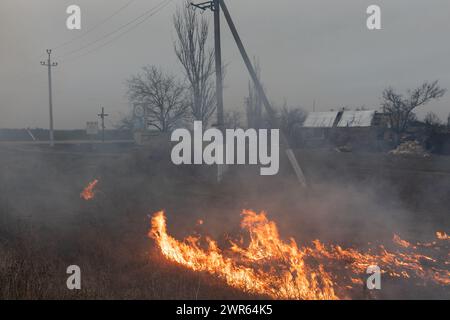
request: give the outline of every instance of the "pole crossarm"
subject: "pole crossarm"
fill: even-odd
[[[48,60],[46,61],[40,61],[41,65],[49,67],[48,66],[54,67],[58,65],[58,63],[56,62],[51,62],[51,54],[52,50],[51,49],[47,49],[46,51],[48,55]]]
[[[215,6],[214,1],[206,1],[208,2],[194,3],[190,2],[192,3],[189,4],[195,8],[196,8],[200,9],[204,11],[208,9],[212,10],[210,11],[215,11]]]
[[[52,67],[54,67],[58,66],[58,63],[57,62],[53,62],[49,65]],[[45,66],[49,66],[48,62],[42,61],[41,60],[41,65]]]

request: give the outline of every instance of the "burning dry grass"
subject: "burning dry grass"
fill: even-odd
[[[375,250],[364,252],[353,249],[345,249],[338,245],[325,245],[318,240],[313,241],[313,246],[299,247],[292,237],[288,243],[281,240],[275,223],[268,220],[265,213],[258,214],[249,210],[243,210],[241,228],[248,232],[249,239],[248,244],[243,246],[245,240],[230,241],[231,247],[227,250],[220,249],[217,242],[207,237],[203,247],[199,236],[189,236],[181,243],[167,233],[166,219],[162,211],[155,213],[152,219],[150,235],[155,240],[163,255],[170,260],[195,271],[205,271],[222,279],[229,285],[248,293],[266,295],[276,299],[335,299],[352,297],[349,289],[353,289],[353,285],[362,283],[363,276],[369,266],[377,265],[388,277],[417,278],[425,283],[430,282],[445,286],[450,284],[450,272],[440,266],[450,263],[448,257],[443,261],[417,252],[419,246],[424,248],[448,252],[449,247],[442,233],[436,233],[440,243],[420,244],[412,245],[395,234],[393,241],[401,247],[410,250],[390,252],[381,245]]]
[[[96,179],[91,182],[88,183],[88,184],[83,190],[80,194],[80,197],[85,200],[88,201],[94,199],[95,195],[95,191],[94,189],[100,180]]]
[[[436,237],[441,240],[449,240],[450,238],[449,234],[448,236],[445,232],[438,232],[440,231],[436,232]]]
[[[104,231],[109,228],[108,221],[102,219],[93,223],[79,220],[76,227],[63,233],[51,231],[45,235],[46,230],[10,230],[13,237],[2,238],[0,242],[0,299],[204,299],[211,298],[222,299],[239,298],[245,299],[251,296],[223,286],[217,281],[212,281],[205,275],[193,275],[189,272],[169,264],[152,250],[149,252],[145,249],[150,243],[137,233],[135,238],[129,230]],[[67,277],[66,268],[74,263],[81,267],[82,286],[80,291],[67,290],[66,283]],[[100,231],[96,223],[101,223],[105,228]],[[0,234],[4,235],[3,230],[0,230]]]

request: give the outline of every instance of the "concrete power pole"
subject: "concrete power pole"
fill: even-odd
[[[200,3],[191,3],[191,6],[198,8],[202,10],[210,9],[214,14],[214,38],[215,60],[216,89],[217,116],[217,126],[220,130],[224,130],[224,119],[223,96],[223,78],[222,73],[221,50],[220,21],[220,0],[213,0]]]
[[[101,118],[102,124],[102,142],[106,141],[105,140],[104,132],[105,128],[105,124],[104,123],[105,117],[106,117],[110,114],[105,114],[104,111],[104,107],[102,107],[102,112],[99,114],[97,115]]]
[[[50,146],[53,147],[54,145],[54,137],[53,116],[52,95],[52,88],[51,67],[55,67],[59,64],[56,62],[52,62],[51,59],[51,54],[52,50],[51,49],[47,49],[46,51],[48,55],[48,57],[47,61],[41,61],[41,65],[46,66],[47,66],[48,70],[48,77],[49,99],[49,120],[50,132],[49,130]]]
[[[218,126],[220,130],[224,130],[224,120],[223,97],[223,86],[222,82],[223,80],[222,73],[221,50],[221,46],[220,23],[220,4],[219,0],[214,0],[213,3],[212,9],[214,12],[214,31],[215,53],[216,86],[217,108],[217,114]]]
[[[224,118],[223,93],[223,77],[222,73],[221,50],[220,20],[220,0],[214,0],[195,4],[191,2],[191,5],[202,10],[210,9],[214,15],[214,42],[215,64],[216,88],[216,96],[217,126],[223,133],[225,129]],[[222,179],[224,174],[227,169],[227,165],[217,165],[217,180],[219,183]]]

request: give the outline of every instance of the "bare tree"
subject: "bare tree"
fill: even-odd
[[[178,59],[182,65],[189,84],[190,94],[191,97],[190,102],[191,114],[194,119],[202,121],[205,127],[216,109],[215,92],[215,83],[213,77],[215,71],[214,62],[214,51],[207,47],[207,43],[209,31],[208,22],[204,16],[199,16],[197,11],[192,10],[189,6],[183,6],[177,10],[173,17],[173,22],[177,38],[174,43],[175,52]]]
[[[154,127],[163,132],[167,132],[171,130],[181,121],[185,119],[189,105],[186,101],[185,91],[185,87],[171,75],[165,73],[161,70],[153,66],[144,67],[142,73],[134,76],[128,80],[128,94],[129,98],[132,103],[138,103],[146,106],[146,118],[149,125]]]
[[[232,110],[234,111],[229,111],[225,113],[224,120],[225,124],[225,128],[232,129],[236,129],[241,127],[241,113],[237,110]]]
[[[425,139],[429,142],[433,140],[435,136],[446,131],[446,128],[444,124],[435,113],[431,112],[428,112],[424,119],[425,127],[425,132],[424,132],[427,138]]]
[[[443,125],[442,121],[439,118],[434,112],[428,112],[425,117],[424,120],[424,122],[427,126],[432,127],[439,127]]]
[[[298,130],[301,126],[305,120],[307,115],[306,111],[299,107],[289,108],[286,103],[285,103],[281,110],[279,114],[280,122],[280,126],[283,131],[292,142],[295,142],[295,136],[296,130]]]
[[[440,98],[445,94],[446,90],[439,87],[437,80],[431,83],[425,82],[419,87],[413,90],[408,90],[406,97],[395,92],[393,88],[388,88],[383,91],[383,100],[382,104],[383,110],[388,116],[390,125],[396,136],[396,143],[399,143],[401,134],[405,132],[411,120],[415,117],[414,110],[418,107],[429,103],[431,100]]]
[[[130,131],[134,129],[133,116],[134,115],[128,114],[127,115],[121,114],[121,116],[118,122],[114,124],[115,129],[120,130],[130,130]]]

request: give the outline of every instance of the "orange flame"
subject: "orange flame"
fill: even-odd
[[[349,297],[342,289],[350,289],[355,285],[362,285],[366,282],[362,280],[369,265],[378,265],[384,273],[394,277],[410,278],[414,276],[424,280],[430,280],[442,285],[450,285],[450,271],[438,269],[439,261],[430,257],[412,252],[389,252],[383,246],[379,247],[379,253],[365,253],[352,249],[344,249],[337,245],[326,246],[318,240],[313,241],[313,246],[299,247],[293,238],[288,242],[281,240],[275,223],[268,220],[264,211],[259,214],[249,210],[243,210],[241,228],[249,233],[249,242],[247,246],[239,245],[231,240],[231,248],[222,251],[214,240],[207,238],[204,246],[199,237],[190,236],[182,242],[167,234],[166,219],[163,211],[155,213],[152,218],[149,236],[154,239],[162,254],[168,259],[195,271],[205,271],[223,280],[229,285],[249,293],[268,296],[277,299],[337,299]],[[398,241],[403,249],[408,243],[408,250],[418,249],[404,240]],[[432,267],[425,268],[421,262],[425,261]]]
[[[94,189],[98,182],[99,182],[98,179],[96,179],[94,180],[88,184],[80,194],[80,197],[85,200],[88,201],[93,199],[95,195]]]
[[[442,240],[449,240],[450,238],[449,234],[448,236],[445,232],[438,232],[440,231],[436,232],[436,235],[437,239]]]
[[[401,237],[396,234],[394,234],[393,239],[394,243],[395,243],[405,248],[415,248],[415,247],[411,245],[411,243],[407,241],[402,239]]]

